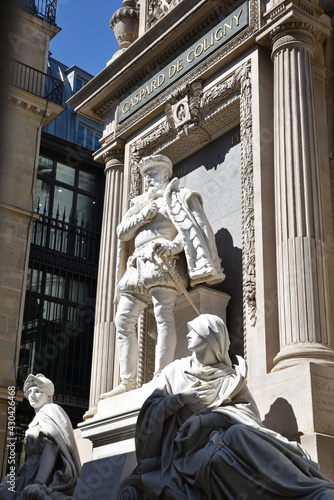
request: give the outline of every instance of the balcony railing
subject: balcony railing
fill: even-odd
[[[60,105],[62,104],[63,88],[63,83],[62,81],[22,63],[15,60],[12,60],[11,84],[30,93]]]
[[[46,20],[51,23],[55,24],[56,19],[57,0],[20,0],[20,5],[25,9],[31,13]]]

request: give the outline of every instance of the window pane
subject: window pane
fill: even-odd
[[[56,178],[58,180],[59,180],[64,183],[74,186],[75,180],[75,168],[67,166],[67,165],[61,163],[57,163]]]
[[[89,288],[88,284],[75,280],[71,280],[70,285],[70,301],[82,304],[84,301],[88,296],[89,292]]]
[[[46,301],[45,299],[44,303],[43,314],[43,318],[46,320],[51,321],[56,323],[60,323],[62,321],[63,311],[63,306],[60,304],[54,302]]]
[[[79,171],[79,179],[78,186],[81,190],[82,189],[91,193],[95,193],[96,191],[96,175],[88,172],[83,171]]]
[[[82,194],[78,194],[77,199],[77,214],[78,224],[82,225],[86,228],[90,228],[93,226],[94,218],[95,201],[93,198],[86,196]]]
[[[89,149],[92,149],[93,139],[93,132],[91,130],[87,129],[86,136],[86,142],[85,146]]]
[[[101,146],[101,145],[99,141],[101,138],[101,136],[97,134],[95,134],[95,138],[94,149],[96,150],[100,148]]]
[[[58,186],[55,186],[54,198],[53,211],[53,217],[57,217],[57,213],[60,218],[64,218],[68,222],[72,210],[73,198],[73,192],[69,190],[62,188]]]
[[[77,144],[81,146],[84,146],[84,138],[85,130],[83,126],[79,124],[78,126],[77,137]]]
[[[83,85],[83,81],[77,77],[76,80],[75,92],[77,92],[81,89]]]
[[[36,269],[33,269],[29,267],[28,271],[27,280],[27,290],[28,290],[40,293],[41,292],[41,288],[43,272]]]
[[[43,180],[37,178],[35,186],[34,205],[34,211],[41,213],[45,210],[47,214],[49,210],[50,194],[50,184],[49,184]]]
[[[53,160],[50,159],[43,156],[39,156],[39,162],[38,169],[38,173],[43,175],[50,176],[52,175],[53,164]]]
[[[45,294],[51,296],[58,298],[64,298],[65,290],[65,279],[61,276],[56,275],[48,273],[47,272],[46,279]]]

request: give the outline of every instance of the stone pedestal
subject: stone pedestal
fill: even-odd
[[[98,402],[96,415],[79,425],[83,439],[89,439],[93,444],[92,459],[96,460],[101,458],[110,457],[126,453],[134,453],[135,449],[134,437],[137,418],[143,403],[154,389],[154,384],[146,384],[141,388],[119,395]],[[216,314],[225,320],[226,316],[226,308],[230,297],[226,294],[200,285],[189,293],[202,313]],[[176,327],[178,338],[175,359],[185,357],[191,354],[187,347],[186,339],[187,323],[196,317],[196,313],[185,297],[180,295],[177,302],[175,312]]]
[[[266,427],[273,429],[292,440],[298,441],[310,454],[312,459],[320,464],[321,472],[334,481],[334,368],[321,366],[312,362],[300,364],[270,373],[256,381],[256,387],[252,389],[252,394],[259,408],[262,421]]]

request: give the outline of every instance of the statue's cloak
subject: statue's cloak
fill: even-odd
[[[172,222],[182,237],[190,284],[192,286],[202,283],[214,284],[223,281],[225,277],[218,254],[213,231],[203,209],[203,202],[200,194],[183,187],[179,188],[179,179],[175,178],[168,185],[163,195],[165,207]],[[117,284],[124,274],[126,269],[126,265],[128,258],[132,253],[134,248],[133,239],[129,241],[118,241],[118,249],[116,283],[116,297],[117,295]],[[140,210],[146,206],[148,202],[148,193],[143,194],[130,200],[132,205],[123,218],[122,222],[135,215],[139,214]]]
[[[238,365],[233,368],[222,364],[203,366],[193,357],[176,360],[164,369],[157,382],[158,387],[143,405],[138,418],[136,432],[136,452],[138,465],[132,477],[136,480],[133,484],[139,487],[150,500],[184,500],[251,499],[282,500],[287,498],[305,500],[326,500],[334,497],[334,483],[320,473],[317,466],[297,442],[291,442],[274,431],[265,428],[261,423],[256,405],[245,383],[245,373],[241,357]],[[205,399],[194,405],[183,405],[178,394],[197,387],[210,389]],[[180,429],[192,418],[198,419],[200,423],[194,433],[185,438]],[[132,484],[130,475],[126,485]]]

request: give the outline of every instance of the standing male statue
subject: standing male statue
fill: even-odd
[[[139,169],[145,181],[146,193],[132,199],[130,208],[117,228],[119,242],[117,294],[119,300],[115,320],[120,366],[121,384],[113,390],[100,396],[104,398],[116,395],[134,389],[137,382],[138,345],[136,333],[136,321],[148,303],[153,302],[153,310],[157,325],[157,338],[155,358],[155,377],[168,364],[173,361],[177,339],[174,317],[174,307],[176,298],[180,291],[171,274],[176,271],[184,287],[190,282],[191,286],[201,283],[217,283],[225,278],[217,251],[213,232],[202,208],[202,200],[200,195],[185,188],[179,187],[179,179],[170,180],[173,169],[172,161],[162,154],[142,158],[139,164]],[[176,256],[172,272],[163,272],[159,266],[159,261]]]

